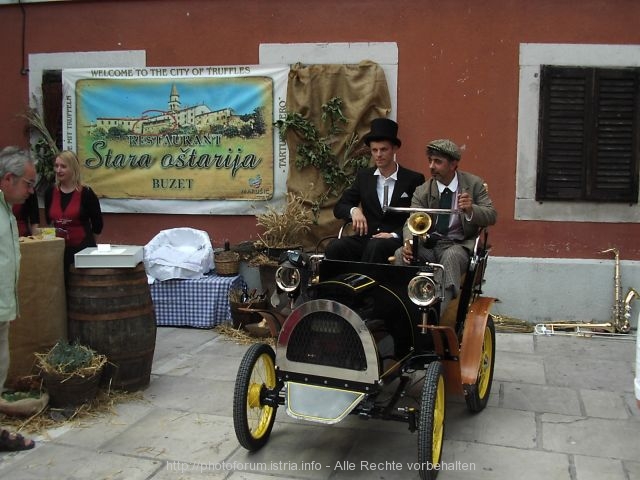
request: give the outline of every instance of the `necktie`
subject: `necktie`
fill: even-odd
[[[436,225],[436,232],[440,233],[441,235],[446,236],[448,232],[450,216],[449,214],[439,214],[437,218]],[[446,187],[440,195],[439,206],[440,209],[451,209],[452,203],[452,191],[447,188]]]

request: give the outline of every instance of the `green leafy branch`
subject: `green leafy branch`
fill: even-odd
[[[281,141],[286,141],[286,134],[290,129],[297,133],[303,141],[297,146],[295,165],[299,170],[309,166],[316,168],[320,173],[322,179],[327,186],[327,190],[320,195],[313,204],[312,209],[316,218],[322,205],[331,196],[338,196],[350,185],[357,171],[369,165],[369,150],[365,147],[356,149],[360,139],[356,133],[352,133],[347,141],[343,158],[337,158],[332,146],[336,143],[336,136],[343,133],[342,125],[346,125],[348,121],[342,111],[343,100],[339,97],[334,97],[322,105],[322,121],[329,124],[326,137],[321,135],[318,128],[310,121],[297,112],[288,112],[284,119],[279,120],[274,124],[279,128]]]

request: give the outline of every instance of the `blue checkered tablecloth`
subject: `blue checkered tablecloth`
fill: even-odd
[[[232,287],[242,288],[245,283],[241,276],[220,276],[212,274],[199,279],[175,279],[156,282],[150,285],[151,294],[153,301],[156,317],[156,324],[160,326],[186,326],[200,328],[212,328],[217,325],[229,322],[231,317],[228,293]]]

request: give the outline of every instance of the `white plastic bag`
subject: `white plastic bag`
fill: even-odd
[[[161,281],[178,278],[185,279],[201,278],[205,274],[214,268],[213,249],[208,233],[200,230],[184,227],[160,231],[144,248],[144,263],[149,282],[152,283],[156,280]]]

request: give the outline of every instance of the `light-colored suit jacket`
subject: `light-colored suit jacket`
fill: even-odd
[[[464,239],[461,243],[469,250],[473,250],[475,240],[480,228],[495,224],[497,219],[497,213],[488,194],[484,181],[479,177],[467,172],[457,171],[459,193],[468,192],[471,196],[473,213],[469,222],[463,213],[460,214],[460,219],[463,229]],[[438,208],[440,195],[437,186],[437,182],[431,178],[415,189],[410,207],[427,208]],[[405,222],[403,234],[405,240],[413,237]],[[433,224],[429,233],[435,229],[436,216],[432,215]]]

